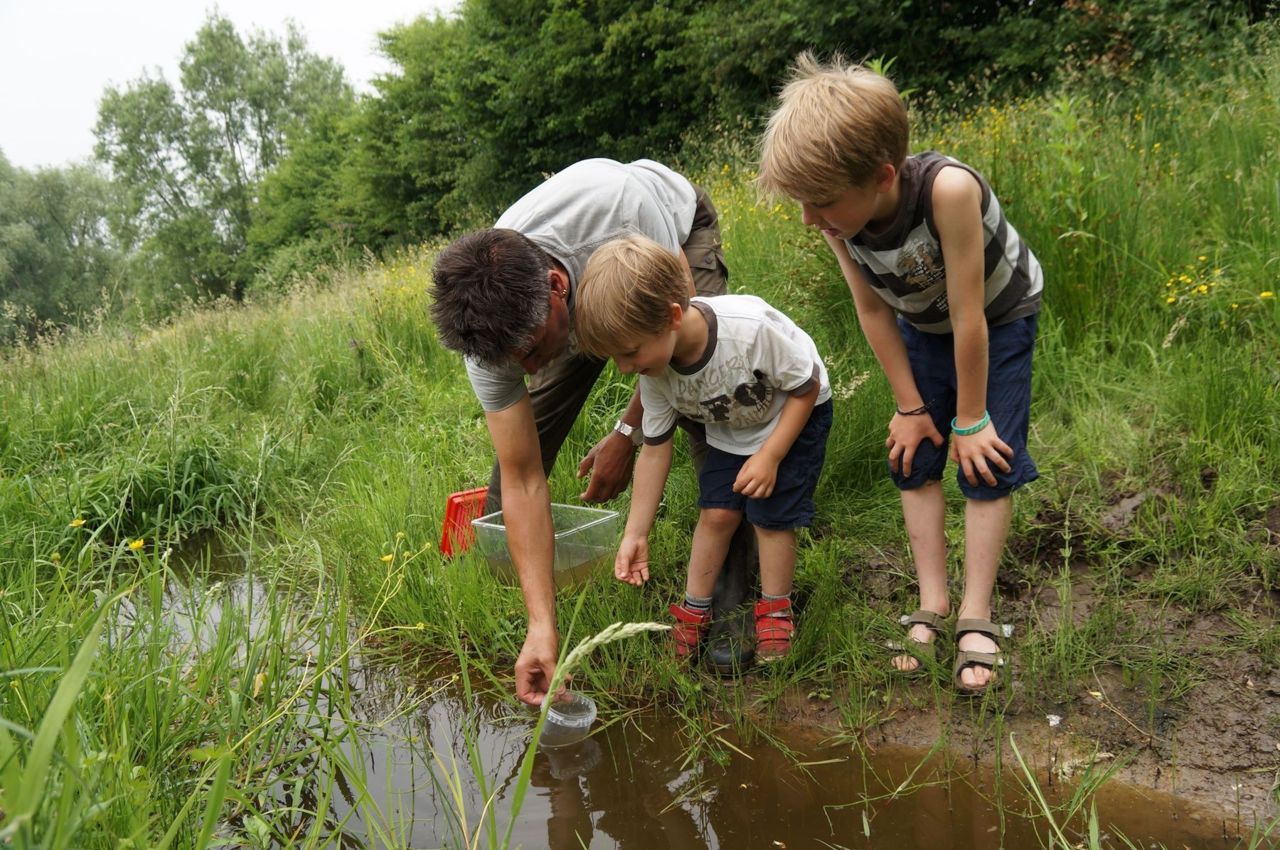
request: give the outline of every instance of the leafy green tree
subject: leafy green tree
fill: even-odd
[[[310,115],[351,103],[353,95],[338,64],[308,52],[303,35],[291,24],[283,41],[261,32],[242,39],[228,19],[213,14],[184,48],[177,89],[164,79],[145,76],[122,89],[109,88],[102,98],[97,126],[97,156],[108,164],[124,191],[124,203],[115,225],[126,245],[153,256],[139,266],[169,278],[158,283],[166,289],[174,284],[197,295],[239,294],[253,271],[247,248],[258,188],[265,175],[279,162]]]
[[[583,3],[572,0],[467,0],[461,10],[461,28],[469,49],[463,52],[454,77],[457,87],[451,103],[474,151],[458,179],[467,197],[484,207],[498,206],[540,181],[543,175],[588,156],[669,158],[684,131],[704,114],[711,93],[686,71],[685,34],[694,0],[654,4],[617,0]]]
[[[108,214],[115,202],[112,187],[104,175],[90,165],[77,165],[62,169],[41,169],[34,173],[14,168],[0,153],[0,343],[31,337],[51,325],[73,323],[93,312],[106,311],[115,305],[118,293],[116,285],[121,258],[109,235]]]
[[[357,237],[365,243],[379,246],[413,241],[447,230],[468,216],[469,200],[458,192],[459,171],[473,154],[474,133],[456,107],[461,69],[466,55],[477,46],[468,42],[459,20],[439,17],[423,17],[379,35],[382,52],[400,70],[372,81],[378,96],[364,101],[353,132],[360,141],[343,174],[342,195],[351,201],[357,216]]]

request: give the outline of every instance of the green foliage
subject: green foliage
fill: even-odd
[[[228,19],[213,14],[186,46],[180,65],[180,87],[145,76],[122,89],[110,88],[103,94],[96,131],[98,156],[110,166],[125,195],[115,223],[124,244],[152,260],[135,265],[134,271],[148,277],[151,289],[167,290],[175,286],[197,296],[238,294],[253,273],[248,239],[254,220],[254,201],[260,182],[285,154],[291,133],[298,132],[312,113],[339,110],[352,96],[338,65],[309,53],[300,32],[291,27],[282,41],[260,33],[244,40]]]
[[[339,174],[312,184],[309,193],[330,197],[335,179],[350,209],[355,242],[378,250],[460,227],[481,225],[544,176],[586,156],[707,161],[696,140],[711,126],[755,125],[766,112],[793,59],[802,49],[860,59],[890,58],[898,82],[934,104],[1013,90],[1023,96],[1066,79],[1129,82],[1154,67],[1177,67],[1198,36],[1219,45],[1240,34],[1247,10],[1242,2],[1205,6],[1179,0],[1151,0],[1138,4],[1088,3],[1042,4],[1013,0],[985,0],[979,3],[816,3],[805,0],[717,0],[644,5],[623,0],[591,4],[546,0],[467,0],[453,18],[423,18],[382,35],[384,51],[398,70],[376,82],[379,96],[363,101],[346,135],[352,149]],[[309,194],[306,184],[294,186],[294,198]]]
[[[0,346],[29,338],[52,327],[80,322],[96,311],[105,312],[115,305],[117,278],[121,259],[107,232],[107,217],[115,200],[107,179],[91,165],[76,165],[61,169],[42,169],[34,173],[12,167],[0,153]]]

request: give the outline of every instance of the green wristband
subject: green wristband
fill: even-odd
[[[979,432],[989,425],[991,421],[989,412],[984,410],[984,416],[975,424],[968,427],[958,427],[956,418],[951,419],[952,432],[958,436],[968,436]]]

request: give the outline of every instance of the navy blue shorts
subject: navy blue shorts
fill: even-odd
[[[832,404],[829,400],[814,407],[808,421],[779,465],[773,494],[764,499],[749,498],[733,491],[733,485],[741,468],[750,456],[731,454],[710,445],[699,478],[700,495],[698,504],[700,508],[725,509],[743,512],[748,522],[755,526],[769,530],[785,530],[809,526],[815,513],[813,497],[824,461],[826,444],[833,420]]]
[[[969,484],[961,469],[957,469],[957,481],[966,499],[994,500],[1008,495],[1015,489],[1039,477],[1038,469],[1026,450],[1031,394],[1032,357],[1036,335],[1038,314],[1033,315],[988,329],[989,350],[987,409],[998,435],[1014,452],[1008,474],[993,465],[989,467],[998,481],[993,488],[979,477],[977,486]],[[940,481],[947,461],[951,422],[956,413],[956,380],[953,334],[922,333],[900,317],[898,322],[917,387],[944,442],[938,449],[926,438],[917,448],[910,477],[889,470],[895,484],[902,490],[916,489],[929,481]]]

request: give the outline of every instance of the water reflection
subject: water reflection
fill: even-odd
[[[805,847],[961,849],[1047,847],[1045,823],[1025,817],[1030,807],[1007,772],[1002,805],[995,804],[996,777],[989,771],[968,772],[939,763],[921,764],[926,752],[888,748],[865,760],[845,746],[826,746],[784,735],[790,754],[763,740],[745,741],[727,736],[731,758],[721,766],[708,759],[688,760],[681,730],[669,720],[650,716],[600,728],[582,744],[535,754],[530,791],[512,831],[513,845],[569,850],[580,848],[766,848]],[[517,710],[443,694],[435,703],[400,718],[403,726],[384,725],[374,736],[397,759],[369,765],[371,787],[395,789],[395,811],[411,819],[409,846],[464,846],[479,832],[503,834],[533,717]],[[1209,835],[1184,816],[1190,809],[1172,798],[1114,789],[1099,806],[1104,829],[1118,829],[1140,847],[1156,842],[1169,847],[1228,848],[1235,842]],[[461,793],[440,793],[454,781],[466,787]],[[907,779],[907,790],[894,793]]]

